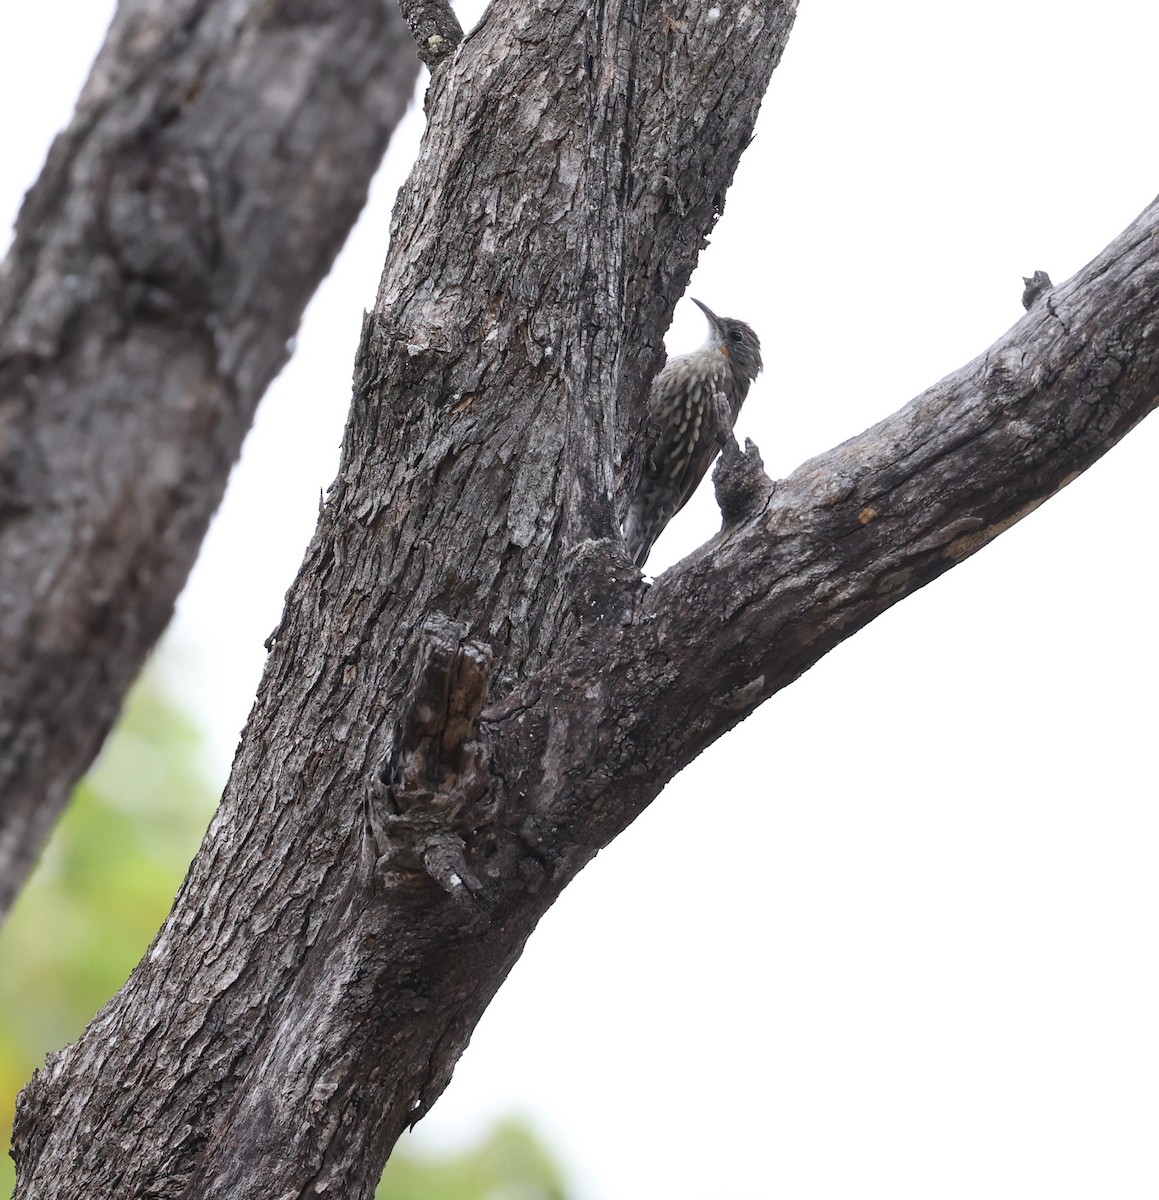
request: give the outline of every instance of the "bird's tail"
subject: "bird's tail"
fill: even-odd
[[[660,531],[654,524],[647,519],[647,506],[643,497],[636,497],[630,506],[623,525],[623,534],[629,554],[637,567],[642,568]]]

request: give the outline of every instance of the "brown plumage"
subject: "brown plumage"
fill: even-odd
[[[692,495],[717,454],[723,435],[730,435],[753,378],[762,370],[759,340],[749,325],[733,318],[719,318],[700,301],[693,300],[708,318],[708,340],[696,351],[670,359],[654,380],[649,395],[647,433],[649,439],[643,472],[625,519],[623,533],[635,565],[642,567],[661,532]],[[727,419],[727,429],[720,428]]]

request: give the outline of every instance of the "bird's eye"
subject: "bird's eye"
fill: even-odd
[[[729,340],[734,343],[739,343],[742,339],[742,333],[738,330],[734,330],[729,333]]]

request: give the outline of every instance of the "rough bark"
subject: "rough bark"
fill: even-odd
[[[304,307],[328,269],[365,200],[371,177],[411,95],[419,64],[401,17],[381,0],[173,0],[164,4],[123,0],[67,130],[56,139],[40,179],[27,196],[0,280],[0,829],[0,920],[10,905],[74,785],[99,748],[128,687],[167,622],[265,387],[285,362]]]
[[[368,1195],[394,1138],[440,1091],[476,1020],[563,879],[525,852],[510,860],[520,903],[484,921],[424,873],[387,871],[383,897],[367,907],[370,884],[342,894],[360,860],[367,782],[390,771],[392,736],[428,613],[443,611],[493,647],[492,694],[501,694],[545,663],[574,618],[561,585],[578,542],[613,533],[616,448],[660,358],[662,333],[718,212],[796,7],[658,9],[641,0],[589,7],[574,0],[533,8],[500,2],[437,72],[428,99],[430,126],[418,165],[397,206],[378,306],[365,325],[341,467],[274,643],[261,692],[219,814],[166,927],[126,990],[26,1093],[17,1143],[23,1196],[48,1196],[65,1180],[93,1196],[322,1194]],[[344,992],[331,1021],[304,1030],[325,990]],[[304,1055],[272,1093],[251,1094],[280,1073],[282,1053]],[[395,962],[365,970],[364,955],[377,947]],[[365,1015],[364,1031],[348,1041],[350,1018]],[[263,1163],[239,1182],[236,1163]],[[323,958],[304,971],[312,945]],[[493,886],[482,864],[471,873]]]
[[[54,1057],[23,1094],[15,1131],[21,1198],[53,1197],[66,1185],[91,1197],[370,1196],[391,1145],[441,1094],[476,1022],[545,910],[575,874],[701,749],[875,615],[995,537],[1108,448],[1157,402],[1158,208],[1154,206],[1082,274],[1044,296],[994,348],[884,422],[773,486],[750,453],[729,449],[718,480],[727,529],[649,587],[625,557],[616,526],[616,469],[659,357],[660,337],[715,215],[794,17],[795,4],[661,10],[635,0],[596,6],[561,0],[536,8],[503,0],[435,71],[424,150],[398,205],[378,303],[365,322],[341,467],[284,615],[221,809],[168,922],[130,981],[76,1045]]]

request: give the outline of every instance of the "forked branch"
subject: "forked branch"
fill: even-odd
[[[604,641],[584,639],[488,713],[496,763],[529,763],[524,779],[566,781],[562,787],[540,786],[534,805],[541,852],[559,861],[600,848],[628,824],[672,776],[721,735],[880,613],[986,545],[1090,466],[1159,403],[1159,199],[1077,276],[1048,292],[990,349],[863,434],[806,463],[773,488],[765,484],[754,447],[727,450],[715,475],[726,527],[715,539],[664,574],[643,594],[631,620],[607,623]],[[558,737],[557,713],[568,714],[567,738]]]

